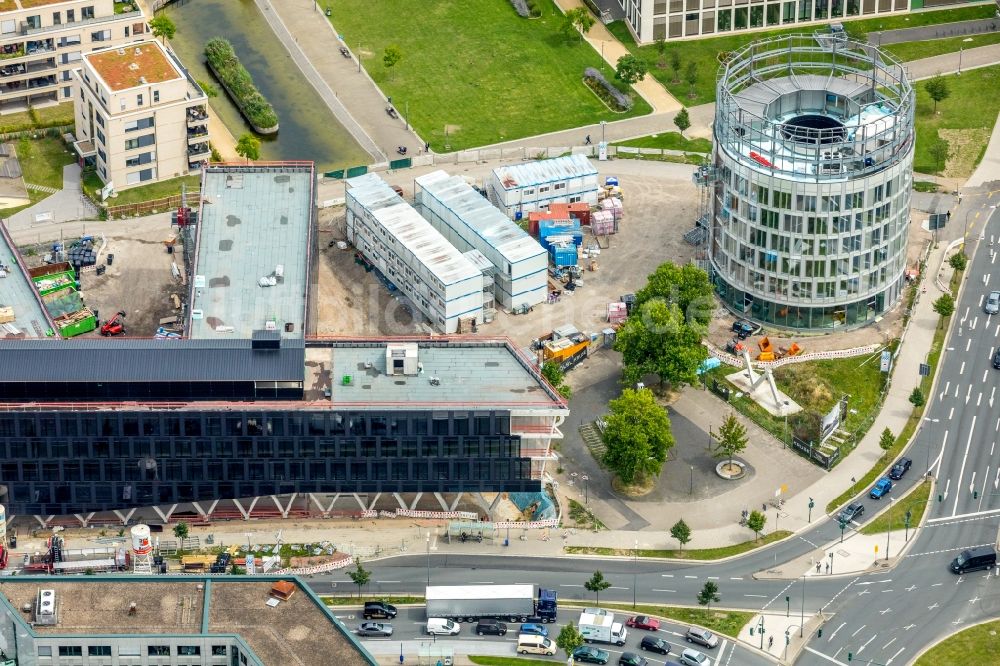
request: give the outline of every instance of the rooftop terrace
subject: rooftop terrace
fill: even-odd
[[[176,67],[157,41],[148,41],[116,48],[112,48],[84,55],[85,59],[112,91],[120,91],[142,85],[159,83],[184,77],[183,73]]]
[[[270,321],[283,337],[302,337],[307,318],[307,296],[314,209],[313,166],[311,162],[208,167],[202,179],[202,206],[197,231],[188,334],[191,338],[250,337],[253,331],[267,328]]]
[[[139,579],[111,579],[96,577],[87,582],[46,577],[40,580],[5,580],[0,586],[0,595],[6,598],[22,620],[29,623],[33,614],[19,611],[26,603],[33,608],[39,589],[52,589],[56,591],[58,623],[54,626],[35,626],[32,630],[38,634],[74,635],[177,634],[199,635],[238,634],[265,664],[297,664],[301,666],[363,666],[375,663],[337,626],[334,618],[299,583],[292,597],[273,608],[266,606],[273,580],[225,579],[189,579],[179,582],[177,578]],[[136,602],[139,612],[129,615],[130,602]],[[207,619],[207,633],[202,631],[203,619]]]
[[[21,337],[38,338],[45,337],[47,332],[55,330],[35,291],[34,287],[27,275],[26,269],[5,227],[0,222],[0,265],[5,271],[6,277],[0,278],[0,308],[13,308],[14,321],[0,325],[0,337]]]

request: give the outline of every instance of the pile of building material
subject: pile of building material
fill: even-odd
[[[38,292],[46,309],[52,317],[61,334],[66,337],[72,337],[94,330],[97,325],[97,319],[94,313],[84,305],[83,300],[78,290],[79,283],[75,272],[69,262],[61,262],[28,269],[29,276]]]

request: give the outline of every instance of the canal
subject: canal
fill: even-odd
[[[181,0],[168,5],[164,10],[176,24],[177,30],[169,45],[196,79],[213,83],[219,94],[209,101],[213,109],[236,138],[252,130],[204,64],[203,45],[213,37],[222,36],[230,41],[242,63],[251,74],[257,87],[273,106],[279,118],[280,130],[275,136],[261,136],[261,160],[314,160],[320,172],[369,162],[370,158],[330,111],[316,91],[308,82],[262,16],[252,0]]]

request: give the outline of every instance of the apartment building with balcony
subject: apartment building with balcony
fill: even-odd
[[[117,190],[188,174],[199,169],[210,157],[207,105],[207,97],[174,54],[155,41],[145,41],[93,52],[82,56],[82,66],[74,72],[74,90],[76,142],[74,146],[79,156],[94,167],[102,181]]]
[[[82,55],[97,48],[115,46],[144,38],[148,31],[143,13],[133,4],[116,3],[112,0],[0,0],[0,114],[23,111],[29,108],[72,101],[72,70],[80,66]],[[130,11],[121,11],[125,6],[136,7]]]

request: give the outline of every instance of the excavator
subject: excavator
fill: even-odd
[[[125,334],[125,329],[124,320],[126,316],[126,312],[120,310],[115,316],[104,323],[100,329],[100,334],[103,336],[117,336]]]

